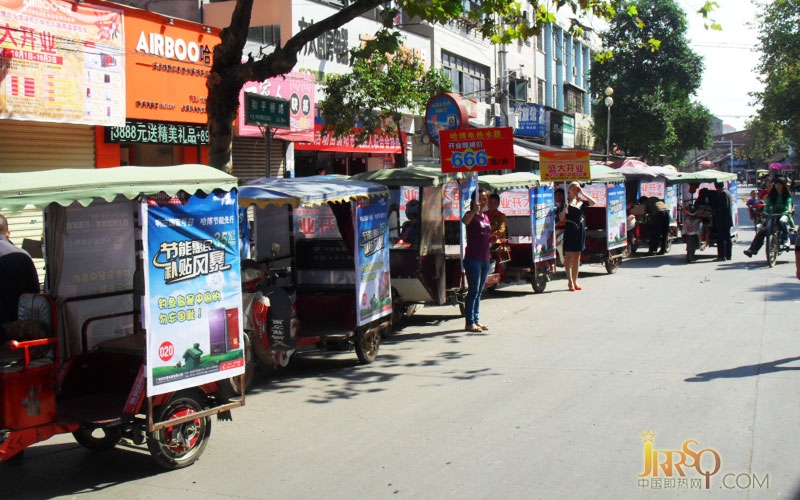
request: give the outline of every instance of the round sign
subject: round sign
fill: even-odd
[[[165,341],[159,346],[158,353],[159,356],[162,361],[167,362],[173,357],[174,353],[174,346],[170,341]]]
[[[433,97],[429,102],[426,108],[426,132],[434,144],[439,145],[439,131],[463,128],[468,127],[468,113],[459,95],[454,93],[444,93]]]

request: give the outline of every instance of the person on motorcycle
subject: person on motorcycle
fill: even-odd
[[[778,215],[777,219],[780,229],[782,239],[788,240],[788,226],[790,219],[790,214],[793,212],[792,199],[784,180],[779,178],[774,181],[772,190],[769,194],[764,210],[764,213],[771,216]],[[754,238],[749,248],[743,252],[749,258],[756,254],[763,244],[766,235],[772,231],[775,217],[770,217],[767,222],[758,232]],[[782,244],[788,244],[787,240]]]

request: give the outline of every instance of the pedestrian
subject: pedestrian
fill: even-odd
[[[488,202],[488,196],[486,191],[482,189],[478,191],[478,199],[477,204],[473,199],[470,211],[461,219],[466,226],[466,246],[464,262],[464,269],[467,277],[468,291],[465,301],[464,313],[466,322],[465,331],[477,332],[488,330],[487,326],[479,323],[480,302],[481,296],[490,268],[490,245],[495,236],[492,234],[490,218],[482,211]]]
[[[560,213],[563,209],[565,196],[563,188],[559,188],[554,191],[555,209],[555,213]]]
[[[500,200],[500,196],[496,193],[491,193],[488,197],[488,209],[486,213],[490,220],[492,232],[498,241],[507,237],[507,220],[505,214],[499,210]]]
[[[717,261],[730,261],[732,257],[732,249],[731,230],[733,226],[733,217],[732,210],[736,206],[736,202],[731,193],[726,188],[724,182],[715,182],[716,193],[712,198],[712,226],[716,235],[717,247]]]
[[[585,193],[578,182],[572,182],[568,187],[566,204],[560,215],[560,220],[565,222],[563,243],[564,263],[568,281],[568,287],[570,291],[581,290],[577,282],[581,253],[585,247],[585,221],[584,212],[586,207],[597,203],[594,199]]]
[[[32,259],[28,253],[15,245],[10,240],[10,232],[7,219],[0,214],[0,325],[18,320],[18,305],[20,296],[25,293],[40,293],[38,274]]]
[[[648,215],[648,223],[650,228],[649,249],[648,256],[655,255],[657,250],[659,255],[664,255],[666,252],[670,218],[669,210],[664,201],[656,197],[648,197],[642,196],[639,203],[643,204]]]
[[[772,184],[772,189],[769,194],[763,211],[770,216],[767,222],[756,234],[749,248],[744,250],[744,254],[750,258],[757,253],[763,244],[766,235],[772,231],[775,220],[777,218],[782,231],[788,239],[788,229],[789,215],[792,211],[792,200],[784,181],[781,179],[776,179]]]

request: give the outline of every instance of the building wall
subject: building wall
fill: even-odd
[[[200,4],[200,0],[115,0],[115,3],[150,11],[177,18],[202,23]]]

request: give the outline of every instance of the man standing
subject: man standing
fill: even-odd
[[[644,204],[651,226],[648,255],[654,255],[659,247],[658,254],[662,255],[666,253],[670,219],[669,210],[664,201],[656,197],[642,197],[639,202]]]
[[[38,293],[40,289],[37,271],[31,258],[28,253],[14,245],[9,239],[10,233],[7,219],[0,214],[0,325],[17,320],[19,297],[24,293]]]
[[[725,187],[724,182],[715,182],[715,188],[717,192],[712,199],[712,212],[713,210],[712,222],[717,242],[717,261],[731,261],[732,249],[731,230],[733,226],[733,222],[732,207],[736,206],[732,194]]]

